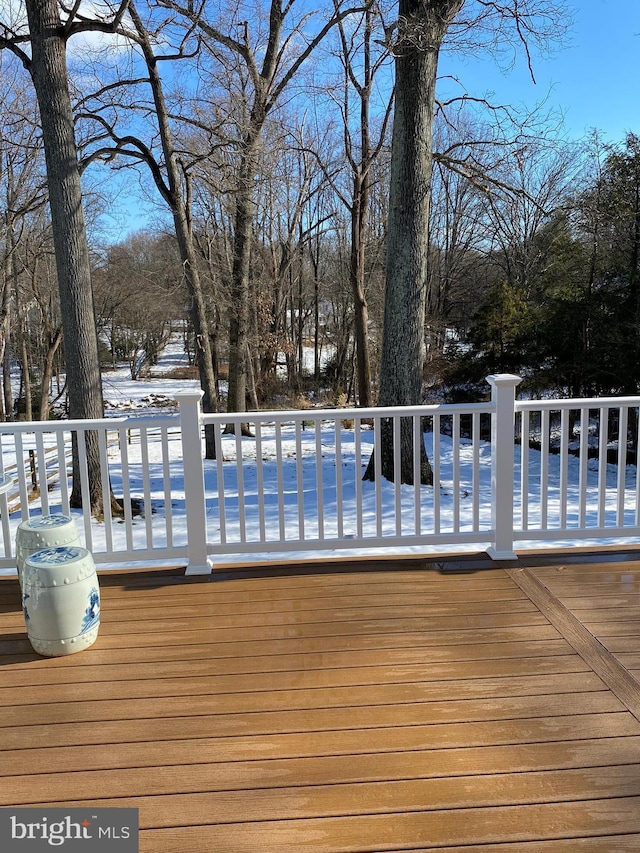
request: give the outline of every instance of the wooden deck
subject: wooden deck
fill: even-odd
[[[622,853],[640,850],[640,683],[640,570],[640,561],[551,565],[540,558],[508,568],[479,571],[471,560],[439,567],[416,561],[344,564],[305,568],[304,573],[235,573],[192,582],[177,572],[101,574],[102,624],[98,641],[90,650],[65,658],[43,659],[33,653],[25,634],[16,580],[0,579],[0,805],[131,806],[140,808],[140,850],[146,853],[188,853],[448,850],[490,853]]]

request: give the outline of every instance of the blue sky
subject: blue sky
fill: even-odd
[[[440,74],[454,74],[469,93],[480,97],[490,91],[494,102],[532,107],[547,98],[547,108],[553,108],[564,115],[565,136],[571,140],[581,139],[594,128],[600,131],[604,142],[620,143],[629,130],[640,134],[640,0],[568,0],[574,6],[574,25],[568,35],[564,46],[557,48],[551,58],[532,55],[536,84],[532,81],[524,56],[520,54],[513,69],[503,74],[491,56],[465,57],[443,53],[440,60]],[[136,195],[134,199],[120,198],[119,215],[109,223],[103,220],[101,228],[107,228],[110,240],[122,239],[130,232],[151,223],[150,218],[159,213]],[[462,93],[456,86],[456,94]]]
[[[515,69],[502,74],[491,58],[473,59],[442,55],[440,66],[441,73],[455,73],[470,94],[481,95],[488,91],[495,93],[495,100],[504,103],[521,103],[532,106],[548,97],[548,104],[563,112],[568,138],[579,139],[594,128],[602,131],[604,141],[613,143],[623,140],[627,131],[640,132],[640,0],[574,0],[574,25],[569,34],[566,47],[557,48],[551,58],[532,56],[536,83],[532,83],[524,57],[520,54]]]

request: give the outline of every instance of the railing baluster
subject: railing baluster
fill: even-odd
[[[544,530],[548,530],[549,465],[549,428],[550,414],[548,409],[544,409],[541,413],[541,465],[540,488],[540,529]]]
[[[580,411],[580,441],[579,458],[580,462],[579,471],[579,518],[578,525],[580,529],[584,529],[586,525],[587,505],[588,472],[589,446],[589,409],[584,407]]]
[[[102,485],[103,515],[106,549],[107,553],[113,553],[113,531],[111,501],[111,485],[110,483],[107,444],[107,435],[106,431],[99,431],[97,434],[101,473]]]
[[[260,421],[256,421],[255,428],[256,470],[256,481],[258,512],[259,526],[259,542],[266,542],[265,496],[262,433],[262,425]]]
[[[376,535],[381,538],[383,531],[382,520],[382,472],[381,456],[382,452],[382,418],[375,418],[374,449],[374,484],[375,506],[375,521]]]
[[[284,541],[286,537],[285,518],[285,500],[283,474],[282,432],[282,425],[281,421],[276,421],[275,428],[275,446],[277,477],[277,496],[278,518],[278,525],[280,540]]]
[[[600,407],[599,438],[598,479],[598,527],[604,527],[606,523],[607,472],[608,463],[607,456],[608,434],[608,419],[609,407]]]
[[[438,535],[441,531],[441,506],[440,483],[441,476],[440,441],[441,420],[439,414],[434,414],[433,419],[433,458],[432,462],[433,482],[433,501],[434,523],[434,533]]]
[[[239,541],[244,544],[247,540],[246,531],[246,504],[244,488],[243,463],[243,446],[242,425],[236,422],[234,435],[235,443],[235,451],[236,455],[235,462],[237,491],[238,511],[239,535]]]
[[[303,457],[302,434],[304,423],[300,421],[295,421],[296,465],[297,502],[298,508],[298,534],[300,541],[304,541],[305,537],[305,502],[304,479]]]
[[[324,508],[324,497],[322,463],[323,454],[322,441],[322,420],[317,420],[315,424],[315,465],[316,485],[317,505],[318,527],[318,537],[319,541],[323,541],[325,537]]]
[[[69,514],[70,510],[70,501],[66,458],[65,433],[58,431],[56,433],[56,441],[57,463],[58,467],[61,496],[61,509],[64,514]]]
[[[480,425],[481,421],[479,412],[475,411],[472,416],[472,481],[471,485],[472,499],[472,531],[479,531],[480,527],[480,492],[481,488],[480,475]]]
[[[90,494],[87,461],[86,442],[86,431],[83,429],[77,431],[77,441],[79,466],[81,486],[82,503],[83,507],[90,507]],[[91,524],[91,516],[90,512],[83,512],[83,517],[85,537],[85,543],[88,550],[93,552],[93,534]]]
[[[393,472],[394,512],[395,534],[400,537],[402,530],[402,507],[401,498],[402,482],[401,443],[401,433],[402,431],[401,418],[393,417],[393,462],[394,468]]]
[[[453,523],[452,530],[457,534],[460,530],[460,502],[461,494],[460,471],[460,443],[461,439],[460,430],[460,417],[459,413],[454,413],[452,427],[452,445],[453,463],[452,467],[453,481]]]
[[[560,449],[560,475],[559,498],[559,525],[561,529],[566,529],[567,525],[567,506],[568,484],[569,419],[569,412],[565,409],[561,409]]]
[[[420,416],[414,416],[413,421],[413,481],[414,521],[414,533],[420,536],[422,527],[421,497],[422,491],[421,487],[420,474],[421,452],[422,454],[424,443],[424,437],[422,429],[422,420]]]
[[[363,488],[362,484],[363,480],[362,461],[362,423],[359,417],[355,421],[354,441],[355,439],[354,449],[355,453],[354,460],[355,498],[356,536],[361,540],[363,536],[363,514],[362,510],[363,500]]]
[[[173,547],[174,543],[173,538],[173,511],[172,500],[171,477],[169,457],[169,443],[168,430],[166,426],[161,426],[161,443],[162,465],[163,502],[165,513],[165,528],[167,547]]]
[[[126,546],[128,550],[133,550],[133,519],[130,468],[129,463],[128,440],[129,431],[126,427],[122,427],[119,432],[122,478],[122,495],[125,530]]]
[[[20,498],[21,512],[22,518],[26,519],[29,518],[29,502],[27,488],[27,483],[25,473],[25,452],[23,438],[23,432],[20,431],[15,434],[15,450],[18,482]]]
[[[222,424],[218,422],[214,424],[214,438],[216,450],[216,473],[218,505],[218,518],[220,534],[220,545],[226,545],[228,541],[226,525],[226,487],[224,475],[224,455],[222,439]]]
[[[146,547],[153,547],[153,536],[152,513],[151,493],[149,471],[149,461],[148,432],[147,427],[143,426],[140,430],[141,453],[142,465],[142,483],[144,514]]]
[[[521,411],[520,415],[521,419],[521,443],[520,454],[521,462],[520,485],[521,511],[521,526],[523,531],[529,530],[529,477],[530,439],[530,411]]]
[[[627,455],[628,406],[620,406],[619,413],[618,446],[617,498],[617,502],[616,525],[621,528],[625,526],[625,502]]]
[[[36,448],[34,460],[42,510],[42,515],[50,514],[48,489],[47,468],[47,462],[44,441],[44,434],[39,430],[35,435],[35,444]]]
[[[335,447],[336,501],[336,517],[337,539],[344,539],[344,520],[343,516],[344,512],[343,501],[342,444],[342,423],[337,417],[334,423]]]

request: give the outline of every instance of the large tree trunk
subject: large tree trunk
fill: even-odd
[[[49,196],[64,335],[69,402],[70,418],[100,418],[103,414],[102,388],[89,260],[73,116],[67,76],[65,38],[56,0],[26,0],[32,55],[30,68],[39,106],[46,162]],[[102,507],[102,491],[97,433],[87,433],[87,454],[91,510],[97,513]],[[77,507],[82,505],[77,459],[75,460],[71,505]]]
[[[369,181],[368,174],[357,176],[354,180],[354,191],[351,215],[351,244],[350,277],[354,303],[354,331],[358,402],[361,407],[366,408],[372,406],[370,356],[368,334],[368,308],[365,290],[365,247]]]
[[[249,298],[251,247],[255,206],[253,184],[257,143],[262,124],[249,131],[240,167],[237,189],[234,228],[234,247],[231,292],[231,307],[229,319],[229,370],[227,411],[232,412],[246,412],[246,405],[249,341]]]
[[[363,84],[357,89],[360,100],[360,163],[354,166],[353,195],[351,210],[351,248],[350,275],[354,304],[354,333],[356,360],[356,382],[359,405],[364,408],[372,406],[370,354],[368,335],[368,308],[365,289],[366,239],[369,208],[370,170],[373,160],[370,133],[370,102],[373,77],[371,62],[371,42],[373,29],[372,18],[372,7],[367,7],[363,49]]]
[[[424,328],[427,282],[428,230],[433,155],[432,142],[436,80],[439,50],[447,28],[463,4],[463,0],[400,0],[397,41],[395,47],[396,78],[387,241],[386,285],[379,400],[379,406],[402,406],[419,404],[422,400],[424,352]],[[393,440],[391,421],[384,421],[382,431],[382,475],[391,481],[399,474],[402,482],[413,483],[413,444],[410,439],[411,429],[402,428],[401,472],[394,472],[392,444]],[[420,477],[422,484],[432,484],[434,476],[422,442]],[[371,459],[364,478],[373,479],[373,459]]]

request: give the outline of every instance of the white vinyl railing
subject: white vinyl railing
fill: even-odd
[[[134,560],[185,560],[187,555],[186,536],[177,536],[173,528],[182,526],[172,495],[175,481],[182,483],[182,452],[180,438],[180,417],[171,416],[73,421],[56,421],[0,424],[0,445],[4,476],[14,484],[0,499],[2,518],[2,558],[0,566],[15,565],[13,550],[16,528],[20,522],[34,515],[61,512],[74,515],[83,542],[98,561],[124,563]],[[87,513],[71,510],[72,434],[78,434],[80,480],[84,506],[88,504],[89,485],[84,436],[89,431],[98,434],[104,514],[99,520]],[[122,511],[111,505],[111,491],[118,501]]]
[[[637,476],[640,446],[638,430],[639,402],[638,397],[608,398],[516,402],[516,433],[519,444],[517,512],[514,519],[514,539],[557,541],[591,539],[632,539],[640,535],[640,482]],[[532,465],[531,460],[534,453],[538,464]]]
[[[375,553],[453,554],[465,550],[486,550],[495,559],[514,559],[515,549],[542,542],[567,547],[576,541],[633,542],[640,533],[638,469],[638,398],[520,401],[514,399],[519,378],[511,375],[490,376],[491,401],[475,404],[362,409],[283,411],[201,415],[199,391],[179,394],[177,414],[98,420],[0,424],[0,457],[10,490],[0,495],[2,541],[0,568],[15,567],[14,546],[17,524],[34,514],[60,512],[76,516],[82,539],[98,563],[125,566],[135,563],[186,564],[188,573],[208,573],[214,565],[245,558],[272,561],[317,554]],[[71,507],[71,434],[79,434],[81,493],[89,494],[83,435],[90,430],[98,434],[105,513],[99,520]],[[380,475],[380,439],[383,422],[392,421],[395,469],[399,469],[401,420],[410,418],[414,460],[413,485],[389,482]],[[419,443],[423,442],[432,465],[435,487],[419,484]],[[205,426],[214,430],[216,459],[203,459]],[[375,475],[372,482],[362,478],[372,453]],[[120,502],[120,511],[110,503],[111,494]]]

